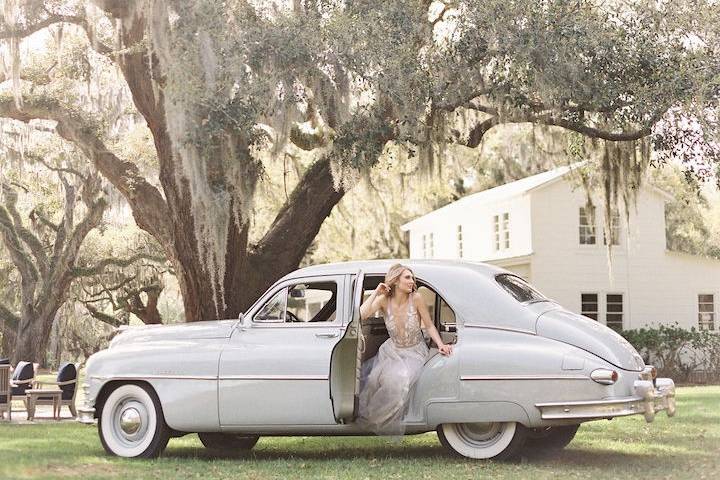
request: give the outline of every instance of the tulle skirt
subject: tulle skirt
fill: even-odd
[[[388,339],[381,346],[376,356],[368,360],[362,365],[359,403],[359,414],[357,422],[360,426],[379,435],[399,436],[404,434],[405,426],[402,420],[407,410],[409,395],[417,380],[428,355],[428,348],[423,341],[411,347],[401,348],[396,346],[392,339]]]

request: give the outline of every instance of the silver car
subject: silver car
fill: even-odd
[[[86,404],[79,410],[81,423],[97,423],[101,442],[108,453],[126,457],[154,457],[162,452],[170,437],[197,432],[205,447],[226,451],[252,448],[260,436],[314,435],[366,435],[355,423],[363,362],[374,356],[388,335],[381,315],[359,322],[359,304],[381,281],[394,259],[317,265],[291,272],[269,288],[240,319],[127,329],[115,337],[108,348],[89,357],[84,387]],[[409,401],[404,421],[407,434],[437,431],[440,442],[454,453],[477,459],[512,457],[523,449],[559,449],[570,443],[582,422],[640,414],[650,423],[660,409],[672,416],[675,411],[675,389],[672,379],[655,378],[655,368],[646,365],[633,347],[617,333],[593,320],[567,310],[542,295],[521,278],[505,270],[480,263],[432,260],[403,260],[414,271],[419,290],[444,341],[455,344],[452,356],[442,356],[432,347]]]

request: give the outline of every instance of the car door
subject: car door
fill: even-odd
[[[347,312],[345,275],[335,275],[289,280],[272,287],[248,314],[234,333],[220,357],[218,392],[220,424],[223,428],[243,426],[274,425],[323,425],[336,423],[330,396],[329,374],[332,351],[345,333],[344,318]]]
[[[348,287],[348,293],[353,292],[346,317],[348,324],[341,339],[335,347],[332,354],[330,374],[331,381],[330,386],[330,391],[334,417],[338,423],[349,423],[354,419],[357,412],[362,349],[362,330],[360,326],[360,307],[362,300],[364,275],[361,269],[353,278],[352,289]]]

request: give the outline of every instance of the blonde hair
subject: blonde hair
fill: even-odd
[[[415,277],[414,272],[408,267],[402,264],[398,263],[391,266],[385,276],[384,282],[389,288],[389,297],[393,297],[395,292],[395,287],[404,271],[407,270]],[[414,283],[413,292],[417,291],[417,285],[418,284]]]

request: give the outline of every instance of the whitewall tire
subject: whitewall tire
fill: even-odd
[[[485,422],[483,423],[465,423],[443,424],[438,427],[437,432],[441,443],[451,451],[462,456],[475,459],[488,459],[505,460],[510,459],[519,453],[525,442],[527,430],[523,425],[515,422]]]
[[[170,430],[166,424],[163,415],[161,406],[156,394],[149,386],[138,384],[125,384],[118,387],[110,393],[102,408],[98,424],[98,429],[102,445],[109,454],[124,457],[151,458],[157,457],[166,448],[170,435]]]

